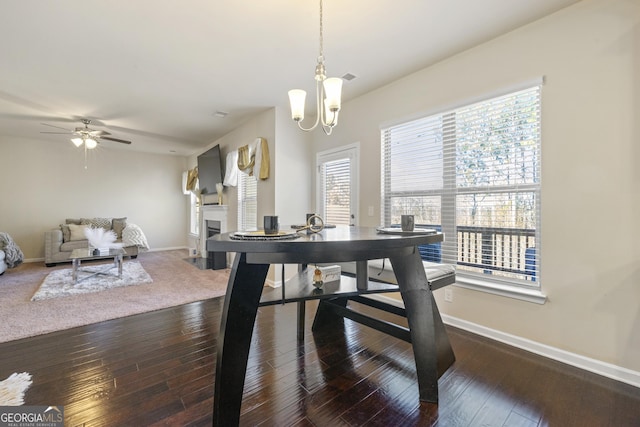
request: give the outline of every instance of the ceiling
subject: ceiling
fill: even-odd
[[[112,137],[134,141],[130,146],[102,140],[100,147],[181,155],[194,154],[260,112],[275,106],[288,107],[287,91],[293,87],[308,90],[308,115],[314,94],[313,78],[318,49],[318,0],[186,0],[182,2],[149,0],[44,0],[0,1],[0,139],[15,137],[38,139],[50,144],[70,144],[68,135],[40,134],[53,129],[41,123],[72,129],[81,125],[82,118],[92,119],[92,128],[110,132]],[[577,2],[579,0],[411,0],[383,1],[361,0],[324,0],[324,53],[328,77],[340,77],[349,72],[357,77],[343,85],[343,102]],[[229,113],[225,118],[216,117],[218,111]]]

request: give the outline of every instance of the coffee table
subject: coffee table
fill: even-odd
[[[105,275],[110,275],[109,271],[117,267],[118,271],[117,277],[122,278],[122,270],[123,258],[126,253],[123,248],[113,248],[109,249],[109,252],[101,255],[95,255],[93,248],[83,248],[79,249],[74,249],[69,257],[72,261],[72,275],[73,283],[76,284],[81,281],[100,274]],[[101,270],[95,271],[82,270],[80,267],[82,261],[88,260],[109,259],[110,258],[114,259],[114,264],[109,264]],[[78,278],[78,272],[84,272],[89,274],[79,279]]]

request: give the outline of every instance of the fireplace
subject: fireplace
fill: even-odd
[[[215,270],[227,268],[226,252],[207,252],[207,268],[213,269]],[[211,237],[222,232],[221,227],[221,221],[215,220],[205,220],[206,234],[207,238]]]
[[[218,261],[216,262],[217,268],[224,268],[230,263],[225,254],[224,264],[220,259],[222,255],[213,255],[208,252],[206,248],[206,244],[207,238],[216,233],[225,233],[228,231],[227,227],[227,215],[228,205],[204,205],[201,209],[199,238],[198,240],[201,263],[207,265],[206,268],[215,268],[208,265],[214,261],[209,262],[209,260],[214,260],[218,256]],[[210,225],[206,223],[211,222]]]

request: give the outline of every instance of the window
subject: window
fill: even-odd
[[[440,247],[442,262],[457,263],[458,277],[527,288],[539,288],[538,262],[540,237],[540,85],[531,88],[391,127],[382,129],[382,221],[387,226],[400,223],[400,214],[414,214],[416,226],[437,228],[445,233],[445,240]]]
[[[240,172],[238,182],[238,230],[253,230],[257,229],[257,180],[255,176],[250,176],[244,173]]]
[[[318,194],[317,206],[319,215],[323,218],[326,224],[345,225],[354,225],[357,217],[357,172],[359,152],[359,144],[354,144],[338,149],[317,153],[317,166],[318,174],[317,178]]]

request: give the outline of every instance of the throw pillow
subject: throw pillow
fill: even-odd
[[[66,242],[70,241],[70,230],[68,224],[61,224],[60,226],[63,236],[63,243]]]
[[[65,224],[73,224],[80,225],[81,223],[81,219],[78,219],[69,218],[65,219]]]
[[[127,226],[126,217],[122,217],[124,218],[113,218],[112,223],[112,228],[115,233],[116,233],[117,239],[122,239],[122,233],[125,227]]]
[[[84,225],[68,224],[68,226],[70,230],[70,241],[85,240],[86,240],[86,237],[84,233],[84,230],[89,227],[88,225]]]
[[[81,221],[81,225],[87,225],[93,228],[102,228],[107,231],[111,230],[111,222],[112,222],[111,218],[103,218],[97,217],[92,219],[82,218]]]

